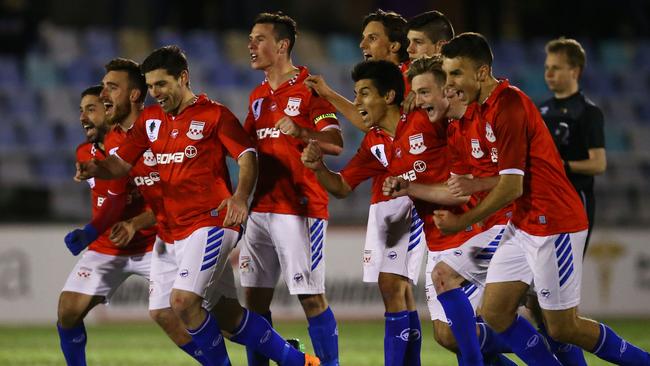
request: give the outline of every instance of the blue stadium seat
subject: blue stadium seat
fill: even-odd
[[[14,57],[0,57],[0,88],[7,89],[11,89],[23,86],[24,81],[22,72],[18,65],[18,60]]]
[[[634,47],[626,42],[619,40],[605,40],[600,43],[600,57],[602,65],[609,71],[617,71],[615,70],[626,71],[631,66],[634,55]]]
[[[223,62],[223,54],[222,45],[220,44],[218,39],[213,32],[205,31],[192,31],[185,36],[185,49],[190,59],[196,58],[199,61],[210,63],[219,63]]]
[[[182,35],[175,30],[165,29],[162,28],[155,31],[154,46],[156,48],[168,45],[176,45],[184,49],[185,47]]]
[[[360,62],[363,56],[359,47],[359,42],[351,37],[343,35],[330,35],[327,39],[327,52],[331,61],[338,63],[346,64]]]
[[[118,56],[117,45],[115,33],[107,29],[101,28],[88,28],[83,32],[84,54],[95,64],[103,65],[111,59]]]
[[[37,90],[53,87],[59,84],[59,79],[56,66],[53,61],[46,56],[35,53],[31,53],[27,56],[26,69],[26,78],[28,86]]]

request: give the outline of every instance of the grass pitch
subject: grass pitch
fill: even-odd
[[[193,360],[173,345],[163,332],[152,323],[106,324],[88,327],[87,361],[89,365],[126,366],[194,365]],[[48,327],[41,326],[19,327],[0,326],[0,365],[22,366],[33,365],[65,365],[64,360],[59,348],[56,329],[53,325]],[[384,327],[382,321],[342,321],[339,325],[341,364],[345,366],[374,366],[383,364],[383,341]],[[650,320],[613,320],[606,322],[627,340],[645,349],[650,351]],[[434,342],[429,323],[423,323],[423,336],[422,365],[433,366],[443,366],[456,365],[455,357]],[[299,337],[306,345],[308,352],[312,352],[305,322],[294,321],[276,323],[277,330],[286,337]],[[233,365],[246,365],[244,348],[230,342],[227,345]],[[587,354],[588,365],[607,365],[607,363]],[[519,364],[523,365],[516,357],[512,356]]]

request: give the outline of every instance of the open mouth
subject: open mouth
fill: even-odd
[[[372,57],[373,56],[369,53],[364,52],[363,55],[364,60],[367,61],[371,59]]]
[[[157,100],[157,104],[158,102],[160,106],[163,107],[165,106],[168,100],[168,98],[160,98],[158,99]]]
[[[102,104],[104,104],[106,111],[107,114],[111,114],[114,108],[113,109],[114,105],[110,102],[105,102]]]
[[[258,57],[256,53],[251,53],[250,56],[250,60],[251,62],[255,62],[256,61]]]

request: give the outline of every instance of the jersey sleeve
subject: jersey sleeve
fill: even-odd
[[[333,105],[323,98],[316,96],[311,98],[310,103],[310,119],[314,124],[315,128],[320,131],[331,128],[339,129],[340,127],[336,114],[336,110]]]
[[[368,179],[378,175],[384,174],[387,171],[371,153],[369,148],[364,141],[357,152],[348,163],[340,172],[341,176],[352,189],[355,189],[359,184]]]
[[[253,138],[255,137],[255,121],[254,116],[252,110],[253,106],[249,104],[248,112],[244,123],[243,128],[246,133]]]
[[[118,156],[121,159],[133,166],[141,156],[150,146],[150,141],[146,132],[146,122],[144,117],[145,113],[143,112],[135,122],[132,128],[128,130],[126,138],[116,151],[114,151],[114,155]]]
[[[255,147],[249,135],[244,130],[238,120],[231,111],[224,107],[222,107],[218,122],[216,135],[231,156],[236,160],[246,151],[255,151]]]
[[[511,174],[524,175],[528,147],[527,130],[527,119],[526,108],[523,102],[519,96],[513,92],[504,91],[505,95],[501,97],[498,108],[500,109],[495,118],[494,124],[495,128],[496,142],[499,154],[498,164],[499,174]]]
[[[91,160],[93,157],[91,153],[90,152],[89,145],[86,143],[79,145],[76,150],[76,161],[79,162],[85,162]]]
[[[594,106],[586,109],[584,117],[588,132],[588,148],[605,148],[604,123],[604,118],[602,113],[600,109]]]

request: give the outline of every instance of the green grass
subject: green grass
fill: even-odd
[[[134,324],[110,324],[88,327],[87,359],[90,365],[142,366],[149,365],[193,365],[192,360],[173,345],[157,327],[150,323],[138,323]],[[57,332],[54,327],[6,327],[0,327],[0,365],[22,366],[31,365],[63,365],[64,361],[59,349]],[[383,364],[383,321],[344,321],[339,324],[341,364],[345,366],[374,366]],[[647,350],[650,349],[650,320],[618,320],[607,322],[610,326],[631,342]],[[424,324],[423,337],[422,365],[456,365],[455,357],[434,343],[429,324]],[[308,351],[311,352],[305,322],[281,322],[276,326],[280,333],[289,337],[297,337],[306,342]],[[233,365],[246,365],[244,348],[229,342],[228,347]],[[587,359],[589,365],[608,365],[588,354]]]

